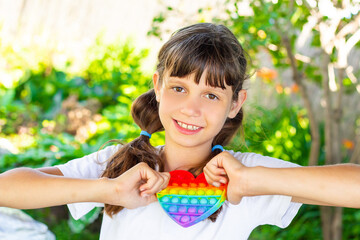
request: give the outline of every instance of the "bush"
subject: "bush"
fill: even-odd
[[[58,69],[48,62],[42,62],[41,58],[31,60],[38,63],[30,67],[26,60],[26,51],[16,52],[9,50],[0,53],[8,65],[9,72],[24,68],[21,79],[13,79],[12,84],[5,82],[0,82],[0,125],[1,131],[0,138],[8,139],[21,151],[17,154],[5,154],[0,156],[0,172],[16,167],[25,166],[34,168],[57,165],[82,156],[98,151],[102,144],[111,139],[130,140],[138,136],[140,129],[134,124],[130,115],[130,109],[133,99],[149,88],[150,77],[141,70],[141,60],[147,56],[147,50],[138,51],[128,42],[120,44],[116,43],[105,45],[99,40],[89,49],[86,68],[76,76]],[[99,210],[90,213],[81,220],[75,221],[64,214],[65,208],[55,212],[50,209],[46,209],[26,211],[39,221],[48,223],[52,231],[56,234],[58,239],[98,239],[99,233],[99,228],[89,228],[96,231],[82,231],[86,225],[95,221],[100,214]],[[161,143],[160,137],[152,139],[153,144]],[[23,61],[12,61],[19,58]]]

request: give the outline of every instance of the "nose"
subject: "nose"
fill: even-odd
[[[188,96],[184,101],[182,104],[182,106],[180,112],[189,117],[199,117],[201,114],[201,100],[195,97],[192,97]]]

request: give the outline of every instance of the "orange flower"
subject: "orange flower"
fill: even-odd
[[[284,89],[282,85],[280,84],[276,84],[276,87],[275,88],[278,94],[279,92],[279,94],[283,93]]]
[[[295,82],[291,87],[292,94],[293,93],[298,93],[299,91],[299,87]]]
[[[343,139],[343,146],[347,149],[348,149],[352,150],[354,147],[354,142],[348,139]]]
[[[257,72],[257,76],[263,79],[264,82],[268,82],[268,83],[270,82],[277,77],[277,72],[275,70],[264,67],[260,69]]]
[[[55,145],[51,145],[50,147],[50,151],[54,152],[58,152],[59,150],[60,149],[56,146]]]

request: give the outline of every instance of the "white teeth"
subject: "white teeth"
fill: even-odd
[[[177,121],[178,125],[182,127],[183,128],[191,130],[196,130],[200,128],[201,127],[197,127],[192,125],[188,125],[184,123]]]

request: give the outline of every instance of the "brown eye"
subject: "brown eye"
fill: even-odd
[[[181,87],[173,87],[173,90],[176,92],[182,92],[185,90]]]
[[[218,98],[216,95],[212,94],[207,94],[206,97],[211,100],[217,100]]]

